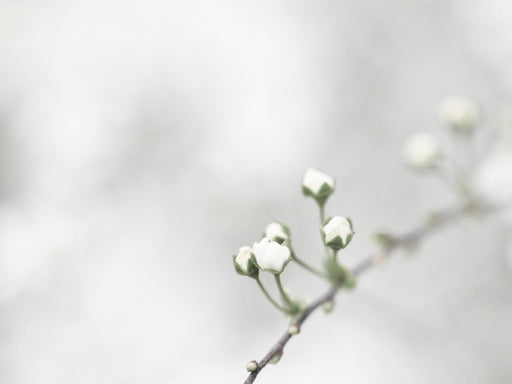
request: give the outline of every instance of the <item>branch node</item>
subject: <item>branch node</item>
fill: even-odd
[[[335,305],[333,300],[328,300],[323,303],[323,308],[325,313],[330,313],[334,309],[334,305]]]
[[[280,360],[283,354],[283,350],[281,349],[279,349],[271,358],[269,361],[270,364],[277,364]]]
[[[257,371],[258,367],[258,365],[257,361],[253,360],[249,362],[248,362],[246,366],[246,370],[249,372],[253,372]]]

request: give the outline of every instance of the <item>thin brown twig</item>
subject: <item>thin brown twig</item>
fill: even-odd
[[[416,245],[428,234],[448,223],[454,221],[460,217],[474,210],[474,206],[469,204],[445,210],[435,215],[427,222],[419,226],[413,230],[400,236],[392,237],[387,245],[382,248],[381,251],[367,257],[355,266],[351,271],[354,276],[358,276],[390,257],[395,250],[405,245],[412,246]],[[244,384],[250,384],[254,382],[259,374],[274,356],[280,356],[285,346],[293,335],[287,330],[271,348],[268,352],[257,364],[257,369],[249,374]],[[308,317],[319,307],[325,303],[333,300],[340,289],[332,287],[308,306],[294,324],[299,329]],[[480,207],[479,212],[485,212],[490,211]]]

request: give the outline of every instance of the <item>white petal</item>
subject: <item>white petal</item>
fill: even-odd
[[[320,189],[324,184],[328,184],[332,188],[334,188],[334,179],[330,176],[314,169],[310,168],[306,171],[303,179],[302,186],[306,187],[316,194],[320,191]]]
[[[338,236],[341,237],[343,244],[346,244],[349,234],[350,236],[353,232],[347,219],[339,216],[334,216],[323,228],[324,232],[326,241],[327,244]]]
[[[263,238],[260,242],[254,243],[253,248],[254,254],[257,262],[260,267],[264,270],[268,270],[276,272],[281,272],[285,264],[290,257],[290,250],[286,247],[281,245],[276,242],[272,241],[267,238]]]
[[[282,225],[280,223],[274,222],[273,222],[266,227],[265,233],[265,237],[266,237],[270,239],[280,238],[284,239],[288,239],[288,235],[285,232]]]

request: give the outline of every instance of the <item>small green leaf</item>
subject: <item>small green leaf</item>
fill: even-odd
[[[394,243],[395,239],[395,237],[389,233],[385,232],[378,232],[374,234],[374,237],[377,242],[382,248],[386,248],[390,246]]]

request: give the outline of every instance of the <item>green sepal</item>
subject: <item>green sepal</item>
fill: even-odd
[[[334,287],[352,289],[355,287],[356,281],[355,276],[348,270],[342,266],[337,262],[336,257],[329,255],[326,260],[325,263],[326,276],[329,281]]]
[[[303,185],[302,188],[302,192],[305,196],[309,196],[316,200],[316,202],[320,205],[318,206],[323,206],[329,197],[329,196],[333,194],[335,190],[335,188],[326,183],[323,183],[318,192],[319,193],[314,193],[312,190],[307,187]]]
[[[242,269],[236,261],[236,255],[233,255],[233,264],[236,272],[240,275],[247,276],[253,278],[257,278],[259,274],[259,269],[257,265],[253,262],[253,255],[251,255],[251,259],[248,262],[248,271],[246,272]]]
[[[395,237],[389,233],[385,232],[378,232],[374,234],[374,237],[378,244],[383,248],[387,248],[391,246],[395,241]]]
[[[292,302],[292,303],[286,305],[286,313],[293,318],[301,315],[302,310],[301,306],[297,303],[296,302]]]

